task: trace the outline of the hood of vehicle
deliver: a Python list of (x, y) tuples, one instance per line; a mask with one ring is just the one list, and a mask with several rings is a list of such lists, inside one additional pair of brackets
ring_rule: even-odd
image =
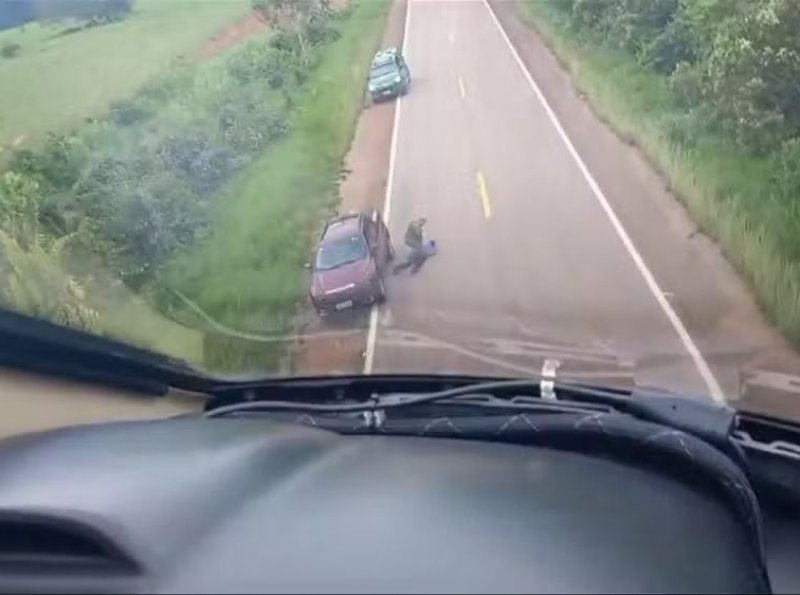
[(329, 296), (350, 291), (362, 285), (369, 280), (374, 272), (374, 266), (371, 260), (364, 259), (332, 269), (314, 271), (312, 283), (312, 292), (317, 296)]

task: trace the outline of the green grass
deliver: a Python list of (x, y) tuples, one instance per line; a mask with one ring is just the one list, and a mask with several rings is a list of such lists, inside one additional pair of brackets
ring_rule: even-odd
[(787, 177), (786, 166), (776, 159), (756, 158), (736, 149), (733, 142), (704, 127), (702, 115), (689, 113), (678, 103), (665, 78), (637, 64), (630, 55), (574, 35), (557, 9), (545, 0), (528, 0), (520, 4), (521, 13), (540, 33), (570, 71), (597, 113), (622, 136), (636, 143), (669, 180), (671, 188), (686, 205), (703, 232), (719, 242), (727, 257), (751, 285), (762, 308), (778, 328), (795, 346), (800, 347), (800, 201), (781, 184)]
[(140, 296), (130, 295), (126, 299), (122, 299), (110, 309), (103, 312), (103, 333), (112, 338), (121, 338), (127, 343), (132, 344), (183, 360), (199, 367), (203, 367), (203, 333), (199, 330), (176, 323), (157, 313)]
[[(390, 4), (387, 0), (360, 0), (353, 3), (339, 26), (341, 37), (325, 48), (322, 58), (299, 99), (291, 133), (286, 139), (270, 149), (233, 179), (215, 201), (219, 208), (215, 230), (207, 241), (177, 257), (160, 280), (160, 285), (175, 289), (187, 296), (208, 316), (227, 327), (250, 333), (280, 334), (290, 331), (300, 302), (304, 299), (309, 279), (303, 265), (309, 259), (314, 235), (321, 221), (337, 201), (337, 176), (344, 156), (349, 146), (362, 105), (370, 59), (378, 46)], [(286, 346), (264, 345), (209, 335), (205, 351), (205, 364), (213, 369), (238, 372), (272, 367)]]
[(138, 0), (132, 14), (123, 21), (66, 35), (58, 35), (66, 26), (31, 23), (22, 27), (0, 32), (0, 46), (11, 41), (21, 46), (17, 57), (0, 60), (0, 148), (18, 141), (23, 145), (41, 139), (47, 131), (65, 132), (80, 124), (85, 117), (101, 117), (113, 102), (127, 97), (151, 78), (168, 69), (176, 61), (194, 59), (196, 50), (221, 27), (246, 13), (249, 6), (248, 0)]

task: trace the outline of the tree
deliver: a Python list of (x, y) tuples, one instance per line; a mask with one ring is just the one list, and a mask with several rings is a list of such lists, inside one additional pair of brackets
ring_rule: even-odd
[(783, 140), (800, 134), (800, 43), (800, 5), (794, 0), (723, 1), (705, 0), (693, 3), (686, 0), (686, 16), (703, 54), (696, 66), (695, 81), (699, 82), (702, 99), (714, 108), (724, 126), (731, 130), (743, 145), (760, 152), (768, 152), (778, 147)]
[(133, 8), (135, 0), (35, 0), (35, 17), (41, 21), (58, 21), (71, 18), (100, 23), (110, 22), (122, 19), (130, 13)]
[(253, 8), (261, 14), (265, 20), (278, 25), (292, 37), (303, 65), (308, 66), (310, 58), (310, 48), (317, 40), (310, 38), (315, 26), (322, 22), (327, 22), (332, 13), (329, 0), (252, 0)]
[(710, 114), (714, 125), (731, 133), (741, 146), (762, 154), (779, 150), (783, 142), (800, 134), (800, 1), (792, 0), (553, 0), (564, 12), (573, 28), (580, 34), (590, 33), (602, 43), (624, 49), (641, 63), (670, 76), (671, 85), (690, 108)]

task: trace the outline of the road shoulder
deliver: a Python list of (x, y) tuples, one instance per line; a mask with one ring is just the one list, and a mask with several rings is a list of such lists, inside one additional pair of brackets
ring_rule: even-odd
[[(392, 101), (370, 105), (365, 95), (365, 107), (359, 116), (352, 142), (343, 163), (341, 181), (339, 187), (339, 212), (369, 209), (382, 209), (388, 176), (390, 149), (396, 102)], [(320, 321), (311, 308), (307, 307), (302, 315), (305, 339), (297, 345), (294, 359), (294, 373), (299, 375), (356, 374), (362, 372), (369, 312), (352, 312), (338, 320)], [(408, 0), (393, 0), (380, 47), (401, 46)], [(353, 326), (363, 328), (363, 332), (352, 333)]]

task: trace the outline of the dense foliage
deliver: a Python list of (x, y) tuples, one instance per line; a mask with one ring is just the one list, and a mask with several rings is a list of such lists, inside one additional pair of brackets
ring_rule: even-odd
[(703, 118), (712, 117), (711, 123), (730, 133), (740, 145), (755, 153), (765, 153), (782, 149), (782, 142), (800, 136), (800, 3), (795, 0), (559, 0), (556, 5), (568, 14), (572, 26), (577, 32), (598, 37), (631, 53), (640, 62), (669, 77), (674, 88), (689, 107), (701, 111)]
[[(320, 13), (312, 1), (316, 15), (302, 32), (303, 41), (277, 27), (268, 37), (253, 41), (232, 54), (203, 64), (187, 64), (143, 88), (132, 98), (115, 104), (104, 119), (92, 121), (70, 135), (51, 135), (40, 147), (18, 151), (7, 161), (0, 188), (0, 301), (26, 312), (45, 316), (82, 327), (91, 327), (93, 319), (76, 279), (90, 280), (98, 269), (140, 291), (176, 252), (203, 239), (212, 224), (216, 194), (228, 179), (291, 129), (293, 97), (315, 63), (311, 49), (335, 36), (331, 12)], [(13, 278), (26, 290), (14, 288)]]

